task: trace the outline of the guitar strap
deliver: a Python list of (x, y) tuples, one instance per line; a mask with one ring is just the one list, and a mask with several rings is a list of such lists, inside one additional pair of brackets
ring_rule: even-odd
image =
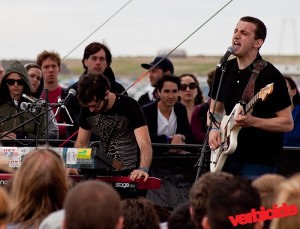
[(266, 67), (267, 63), (266, 61), (261, 59), (262, 60), (258, 60), (253, 63), (254, 68), (252, 71), (252, 75), (251, 75), (247, 85), (243, 93), (242, 97), (242, 101), (247, 102), (249, 102), (252, 98), (254, 95), (255, 82), (260, 71), (265, 67)]

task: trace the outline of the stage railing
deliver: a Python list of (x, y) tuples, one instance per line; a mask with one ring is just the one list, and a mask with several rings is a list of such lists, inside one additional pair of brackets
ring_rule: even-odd
[[(73, 147), (75, 142), (70, 140), (67, 141), (63, 140), (48, 140), (49, 147), (59, 153), (64, 160), (67, 166), (74, 168), (80, 168), (81, 165), (85, 168), (94, 168), (91, 166), (86, 167), (86, 165), (92, 165), (94, 153), (90, 149), (98, 144), (98, 142), (91, 142), (89, 148), (78, 149)], [(152, 143), (153, 151), (153, 160), (166, 159), (164, 158), (181, 159), (193, 159), (196, 165), (197, 160), (200, 156), (202, 148), (202, 144), (193, 144), (175, 145), (160, 143)], [(7, 140), (1, 141), (1, 143), (7, 146), (0, 146), (0, 164), (3, 164), (10, 160), (14, 161), (14, 159), (20, 159), (31, 150), (38, 148), (45, 147), (46, 140), (42, 139), (18, 139), (17, 141)], [(279, 168), (287, 174), (283, 175), (291, 175), (291, 171), (294, 173), (300, 171), (300, 147), (284, 147), (279, 162)], [(181, 149), (179, 153), (170, 152), (171, 149)], [(207, 147), (205, 151), (207, 155), (207, 159), (209, 160), (209, 148)], [(12, 167), (18, 166), (20, 162), (12, 163)], [(59, 147), (62, 145), (63, 143), (63, 147)]]
[[(161, 179), (161, 186), (159, 190), (149, 190), (146, 197), (153, 202), (167, 208), (171, 209), (188, 200), (188, 194), (191, 187), (195, 180), (197, 169), (196, 165), (200, 156), (202, 145), (196, 144), (174, 145), (158, 143), (153, 143), (153, 159), (150, 171), (150, 176)], [(91, 142), (91, 148), (73, 148), (74, 142), (69, 140), (64, 147), (58, 147), (65, 141), (55, 140), (49, 140), (49, 147), (59, 153), (65, 162), (67, 167), (83, 169), (99, 169), (95, 167), (94, 154), (92, 147), (96, 146), (98, 142)], [(38, 148), (44, 147), (45, 140), (38, 140), (39, 146), (23, 146), (29, 143), (35, 142), (31, 139), (19, 139), (18, 142), (23, 144), (20, 145), (13, 141), (5, 141), (5, 144), (11, 144), (14, 146), (4, 146), (0, 147), (0, 163), (12, 168), (16, 168), (20, 166), (22, 161), (23, 156), (32, 150)], [(278, 173), (285, 176), (289, 176), (300, 171), (300, 147), (285, 147), (281, 155), (278, 166)], [(209, 167), (210, 151), (207, 147), (203, 168), (204, 173), (209, 171)], [(180, 153), (171, 152), (170, 149), (181, 149)]]

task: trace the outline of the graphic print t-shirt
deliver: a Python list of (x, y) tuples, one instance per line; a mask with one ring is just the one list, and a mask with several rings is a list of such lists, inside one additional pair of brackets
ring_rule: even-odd
[(134, 134), (134, 130), (142, 126), (146, 125), (145, 117), (138, 103), (132, 98), (125, 96), (116, 94), (116, 100), (113, 106), (109, 111), (97, 114), (90, 112), (88, 108), (82, 107), (80, 117), (79, 124), (81, 128), (92, 131), (95, 135), (99, 136), (100, 142), (99, 146), (101, 151), (106, 153), (112, 157), (121, 161), (124, 165), (123, 169), (131, 169), (136, 167), (138, 158), (139, 150)]

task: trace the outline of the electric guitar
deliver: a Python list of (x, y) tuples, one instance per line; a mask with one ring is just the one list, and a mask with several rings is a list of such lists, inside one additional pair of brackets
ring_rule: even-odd
[(263, 88), (246, 104), (240, 103), (242, 102), (237, 103), (229, 115), (223, 117), (220, 126), (221, 144), (216, 150), (212, 150), (211, 152), (210, 171), (212, 172), (221, 171), (227, 158), (227, 156), (235, 152), (237, 145), (237, 140), (238, 134), (242, 127), (241, 126), (237, 126), (233, 118), (239, 114), (245, 115), (247, 113), (252, 113), (253, 107), (259, 100), (264, 101), (266, 100), (267, 96), (273, 92), (273, 83), (272, 83), (267, 85), (267, 86)]

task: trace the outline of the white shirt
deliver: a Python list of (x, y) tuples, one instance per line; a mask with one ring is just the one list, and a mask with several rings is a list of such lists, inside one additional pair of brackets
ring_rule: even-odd
[(172, 110), (169, 119), (166, 119), (160, 111), (158, 107), (158, 111), (157, 122), (158, 126), (157, 131), (157, 135), (161, 135), (172, 136), (176, 134), (177, 124), (177, 119), (176, 115), (174, 111), (174, 107), (172, 107)]

